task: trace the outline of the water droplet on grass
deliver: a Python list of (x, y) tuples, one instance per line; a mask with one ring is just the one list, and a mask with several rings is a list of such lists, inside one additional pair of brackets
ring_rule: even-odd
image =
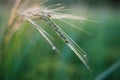
[(56, 50), (56, 47), (54, 46), (51, 48), (54, 50)]

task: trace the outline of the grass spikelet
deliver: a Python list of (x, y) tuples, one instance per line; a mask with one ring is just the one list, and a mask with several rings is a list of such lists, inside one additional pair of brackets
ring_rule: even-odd
[(90, 67), (88, 65), (86, 53), (66, 34), (66, 33), (52, 20), (57, 19), (62, 22), (68, 24), (73, 27), (78, 29), (88, 34), (90, 34), (90, 33), (79, 27), (68, 22), (63, 19), (81, 20), (79, 21), (83, 20), (82, 21), (84, 20), (87, 21), (87, 19), (72, 15), (68, 14), (66, 14), (58, 12), (56, 11), (64, 10), (65, 7), (60, 4), (60, 3), (46, 7), (42, 5), (47, 1), (43, 2), (42, 1), (39, 5), (35, 5), (31, 7), (25, 8), (23, 6), (19, 6), (20, 8), (17, 7), (16, 10), (17, 8), (17, 15), (18, 17), (31, 23), (41, 34), (45, 39), (52, 47), (53, 51), (54, 49), (55, 51), (56, 47), (52, 42), (49, 37), (49, 34), (43, 29), (42, 28), (42, 27), (34, 22), (37, 20), (41, 21), (42, 20), (46, 22), (55, 32), (59, 37), (60, 38), (64, 41), (67, 46), (68, 44), (68, 46), (76, 55), (85, 65), (87, 68), (88, 69), (90, 70)]

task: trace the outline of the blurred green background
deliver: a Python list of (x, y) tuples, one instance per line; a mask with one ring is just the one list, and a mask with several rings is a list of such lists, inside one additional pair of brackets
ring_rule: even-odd
[(31, 24), (27, 23), (22, 24), (22, 25), (19, 30), (17, 30), (9, 41), (8, 45), (4, 45), (3, 42), (5, 36), (4, 34), (6, 30), (11, 10), (14, 4), (12, 0), (0, 0), (0, 80), (120, 80), (120, 26), (120, 7), (119, 9), (120, 2), (117, 0), (50, 0), (46, 5), (50, 4), (63, 3), (66, 7), (71, 9), (71, 11), (63, 11), (65, 12), (76, 15), (85, 17), (89, 20), (97, 21), (97, 24), (96, 22), (86, 21), (68, 20), (69, 21), (73, 21), (75, 25), (76, 25), (84, 29), (92, 34), (93, 35), (88, 35), (83, 32), (73, 28), (70, 26), (64, 23), (57, 20), (56, 21), (57, 24), (81, 47), (87, 54), (89, 59), (89, 63), (92, 70), (92, 71), (87, 70), (86, 68), (73, 52), (71, 51), (67, 45), (62, 42), (60, 38), (51, 30), (47, 24), (41, 21), (39, 24), (44, 27), (45, 30), (53, 36), (53, 41), (57, 47), (57, 51), (52, 50), (48, 43), (45, 40), (40, 34)]

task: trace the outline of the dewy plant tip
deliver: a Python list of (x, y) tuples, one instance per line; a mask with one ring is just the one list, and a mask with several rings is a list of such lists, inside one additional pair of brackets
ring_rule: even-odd
[[(65, 7), (61, 6), (63, 4), (58, 3), (60, 4), (56, 4), (51, 6), (46, 7), (42, 5), (42, 4), (46, 3), (44, 1), (43, 3), (38, 6), (39, 5), (35, 6), (37, 5), (30, 7), (26, 8), (26, 9), (21, 6), (20, 9), (16, 10), (19, 12), (17, 12), (19, 17), (21, 17), (25, 20), (26, 20), (32, 24), (41, 34), (45, 39), (51, 46), (53, 50), (56, 50), (56, 47), (50, 39), (49, 33), (48, 33), (39, 25), (34, 21), (38, 20), (40, 21), (42, 20), (46, 22), (54, 31), (59, 37), (60, 38), (64, 41), (67, 46), (68, 44), (68, 46), (77, 56), (85, 65), (88, 69), (90, 69), (88, 65), (86, 53), (68, 36), (54, 21), (54, 19), (56, 19), (71, 26), (81, 30), (82, 31), (88, 34), (90, 34), (90, 33), (79, 27), (75, 25), (64, 20), (65, 19), (80, 20), (84, 20), (86, 19), (77, 16), (66, 14), (58, 12), (59, 11), (63, 9), (64, 10), (63, 8)], [(55, 8), (56, 7), (58, 8)]]

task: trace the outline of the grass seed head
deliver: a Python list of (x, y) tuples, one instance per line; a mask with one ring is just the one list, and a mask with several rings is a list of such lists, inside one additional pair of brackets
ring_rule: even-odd
[[(88, 65), (86, 53), (68, 36), (53, 20), (53, 19), (57, 19), (62, 22), (68, 24), (73, 27), (78, 28), (75, 24), (74, 26), (73, 24), (68, 22), (64, 20), (65, 18), (70, 19), (81, 20), (85, 20), (85, 18), (83, 18), (76, 16), (62, 13), (58, 12), (56, 12), (64, 8), (64, 6), (59, 6), (62, 5), (60, 4), (56, 4), (51, 6), (45, 7), (40, 4), (39, 6), (37, 5), (30, 7), (26, 8), (26, 9), (22, 7), (19, 9), (18, 10), (18, 16), (24, 18), (22, 19), (26, 20), (32, 24), (41, 34), (52, 47), (53, 50), (56, 50), (56, 47), (49, 38), (49, 37), (48, 33), (37, 24), (36, 25), (35, 20), (43, 20), (47, 23), (49, 24), (49, 25), (55, 32), (70, 48), (77, 56), (85, 65), (90, 71), (90, 69)], [(79, 28), (82, 31), (88, 34), (89, 34), (89, 33), (81, 28)], [(54, 7), (58, 6), (60, 7), (54, 8), (55, 9), (51, 9)]]

